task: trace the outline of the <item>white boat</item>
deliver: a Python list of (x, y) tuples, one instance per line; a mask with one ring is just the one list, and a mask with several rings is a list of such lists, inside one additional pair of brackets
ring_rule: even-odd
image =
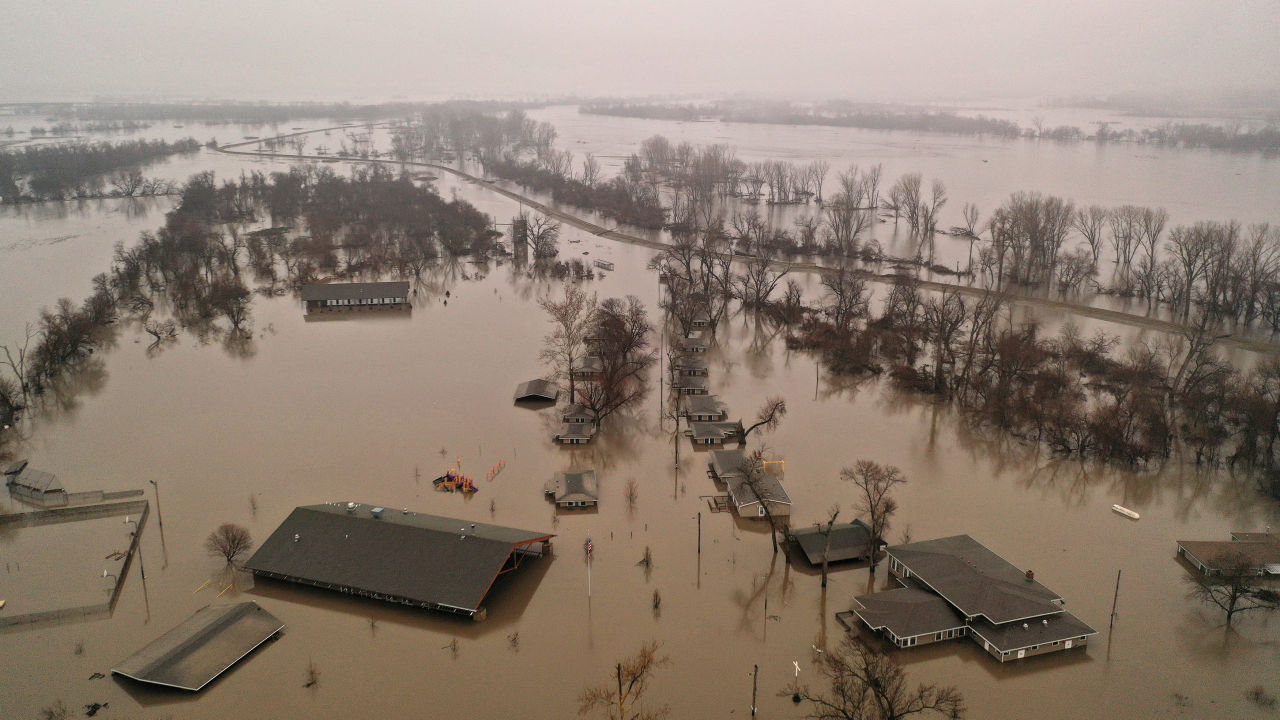
[(1136, 520), (1140, 518), (1139, 513), (1117, 504), (1112, 504), (1112, 510), (1122, 515)]

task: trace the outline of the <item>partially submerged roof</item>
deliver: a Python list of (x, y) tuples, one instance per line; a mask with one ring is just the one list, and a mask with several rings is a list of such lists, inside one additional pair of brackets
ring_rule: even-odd
[(899, 639), (926, 634), (933, 634), (965, 626), (965, 622), (947, 602), (937, 595), (915, 588), (905, 587), (856, 597), (855, 601), (859, 606), (852, 611), (873, 630), (887, 629)]
[(913, 577), (949, 601), (968, 617), (982, 616), (997, 624), (1062, 612), (1060, 605), (1062, 598), (969, 536), (958, 535), (950, 537), (890, 547), (888, 553), (908, 567)]
[(754, 489), (746, 478), (741, 475), (729, 478), (726, 482), (728, 494), (739, 511), (763, 500), (769, 502), (785, 505), (790, 505), (791, 501), (777, 477), (769, 473), (762, 473), (757, 475), (757, 480)]
[(714, 395), (684, 395), (681, 399), (685, 412), (689, 414), (704, 415), (724, 415), (727, 411), (727, 406)]
[(979, 620), (970, 624), (970, 631), (978, 637), (988, 642), (1001, 652), (1013, 652), (1017, 650), (1094, 635), (1098, 632), (1070, 613), (1063, 611), (1056, 614), (1020, 622), (1006, 623), (998, 626), (984, 620)]
[(700, 441), (720, 439), (729, 439), (735, 437), (742, 429), (741, 422), (718, 421), (720, 422), (691, 422), (689, 434), (696, 441)]
[(63, 486), (54, 474), (34, 469), (29, 466), (25, 466), (13, 476), (12, 482), (16, 485), (42, 493), (64, 492)]
[(571, 369), (571, 373), (599, 373), (603, 372), (603, 360), (598, 356), (591, 355), (581, 358)]
[(718, 450), (712, 451), (710, 464), (711, 468), (717, 477), (723, 480), (742, 475), (749, 461), (744, 451), (740, 449)]
[(551, 538), (550, 534), (400, 510), (376, 508), (358, 503), (337, 503), (297, 507), (244, 565), (254, 572), (297, 582), (337, 588), (347, 588), (409, 603), (471, 613), (478, 611), (486, 593), (516, 548)]
[(595, 424), (589, 423), (566, 422), (560, 424), (560, 429), (555, 436), (556, 439), (589, 439), (593, 437), (596, 432)]
[(516, 401), (555, 401), (558, 397), (559, 389), (555, 384), (543, 379), (536, 379), (519, 384), (516, 389), (514, 399)]
[(588, 422), (595, 419), (594, 413), (585, 406), (578, 403), (574, 403), (565, 407), (562, 413), (562, 417), (565, 422)]
[(135, 680), (198, 692), (231, 666), (281, 630), (285, 626), (275, 617), (252, 601), (229, 605), (205, 607), (119, 664), (112, 672)]
[(557, 472), (547, 486), (548, 492), (553, 494), (556, 502), (577, 502), (584, 501), (597, 502), (599, 497), (598, 490), (598, 480), (594, 469), (577, 472)]
[[(871, 553), (870, 528), (860, 520), (856, 519), (850, 523), (837, 524), (832, 527), (830, 533), (830, 547), (827, 559), (832, 562), (869, 557)], [(794, 531), (792, 536), (805, 555), (808, 562), (815, 565), (820, 564), (827, 546), (827, 539), (824, 527), (812, 527)]]
[(1231, 531), (1231, 540), (1238, 542), (1267, 542), (1280, 544), (1280, 535), (1270, 532)]
[(678, 376), (672, 379), (671, 384), (672, 388), (696, 388), (706, 390), (709, 386), (708, 378), (704, 376), (689, 376)]
[(1218, 571), (1227, 570), (1238, 561), (1246, 563), (1245, 567), (1275, 573), (1280, 572), (1280, 542), (1251, 540), (1241, 541), (1198, 541), (1180, 540), (1176, 543), (1202, 565), (1211, 570)]
[(708, 368), (708, 363), (704, 358), (693, 356), (681, 356), (674, 359), (672, 363), (675, 368), (682, 370), (704, 370)]
[(321, 283), (304, 285), (302, 289), (302, 300), (307, 301), (352, 300), (379, 298), (407, 298), (409, 293), (409, 281), (387, 281), (383, 282)]

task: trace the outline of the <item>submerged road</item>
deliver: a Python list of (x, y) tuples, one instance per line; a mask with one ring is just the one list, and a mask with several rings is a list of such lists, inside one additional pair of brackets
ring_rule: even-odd
[[(238, 148), (263, 142), (346, 128), (386, 126), (392, 123), (348, 124), (308, 130), (225, 145), (215, 148), (220, 153), (264, 158), (391, 165), (434, 169), (447, 172), (530, 207), (547, 216), (600, 237), (659, 250), (669, 248), (670, 244), (625, 233), (604, 227), (453, 167), (429, 162), (373, 158), (345, 158), (326, 155), (270, 152), (258, 150), (242, 150)], [(1175, 334), (1183, 333), (1188, 328), (1179, 323), (1113, 310), (1046, 298), (1006, 293), (1005, 299), (1007, 303), (1048, 309), (1146, 330)], [(1217, 344), (1265, 354), (1280, 354), (1280, 347), (1270, 341), (1234, 335), (1223, 336)], [(988, 290), (971, 286), (916, 279), (918, 288), (935, 291), (951, 291), (970, 297), (984, 297)], [(836, 269), (811, 262), (774, 261), (777, 269), (814, 273), (832, 273)], [(899, 276), (891, 273), (879, 274), (864, 270), (853, 270), (857, 275), (873, 282), (891, 285)], [(733, 259), (745, 262), (752, 260), (752, 256), (738, 255)]]

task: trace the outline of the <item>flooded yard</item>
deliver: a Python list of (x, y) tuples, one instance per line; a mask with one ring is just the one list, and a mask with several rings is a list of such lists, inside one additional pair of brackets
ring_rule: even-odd
[[(705, 472), (709, 456), (680, 441), (678, 468), (657, 382), (636, 412), (611, 418), (591, 445), (565, 449), (552, 443), (557, 411), (514, 406), (515, 385), (546, 372), (537, 356), (550, 326), (535, 300), (555, 287), (509, 262), (437, 264), (416, 292), (411, 313), (351, 313), (309, 322), (296, 298), (254, 295), (251, 341), (231, 346), (185, 336), (155, 352), (140, 328), (123, 322), (71, 399), (36, 416), (17, 452), (73, 490), (143, 488), (164, 514), (148, 523), (141, 544), (148, 585), (132, 569), (112, 618), (0, 632), (0, 715), (25, 719), (59, 699), (71, 707), (109, 701), (110, 717), (179, 718), (400, 716), (569, 718), (575, 716), (580, 691), (610, 679), (613, 664), (655, 639), (673, 663), (655, 676), (648, 699), (681, 717), (750, 717), (753, 666), (759, 665), (759, 717), (792, 718), (803, 714), (780, 689), (793, 679), (822, 685), (814, 648), (844, 632), (833, 616), (888, 579), (887, 567), (836, 566), (824, 593), (817, 569), (773, 555), (765, 524), (711, 511), (704, 497), (719, 492)], [(787, 350), (783, 333), (748, 313), (726, 316), (709, 356), (709, 384), (737, 418), (749, 419), (767, 396), (785, 396), (790, 411), (778, 429), (762, 436), (772, 454), (783, 458), (794, 527), (810, 527), (838, 503), (843, 521), (855, 517), (853, 490), (838, 473), (861, 458), (896, 466), (907, 476), (888, 538), (921, 540), (966, 532), (1064, 596), (1069, 611), (1100, 631), (1087, 648), (1001, 665), (967, 639), (896, 652), (913, 682), (956, 684), (974, 717), (1270, 717), (1244, 697), (1257, 684), (1278, 692), (1277, 618), (1243, 618), (1227, 633), (1219, 618), (1187, 598), (1186, 570), (1174, 558), (1176, 539), (1225, 539), (1230, 531), (1280, 526), (1280, 509), (1259, 495), (1252, 477), (1172, 461), (1136, 472), (1052, 456), (1032, 445), (979, 428), (948, 407), (895, 391), (887, 380), (832, 378), (810, 354)], [(219, 523), (238, 522), (261, 543), (295, 506), (347, 500), (553, 533), (552, 553), (497, 582), (480, 623), (268, 580), (230, 585), (221, 560), (207, 557), (202, 541)], [(135, 216), (110, 203), (63, 215), (31, 207), (0, 216), (0, 267), (6, 339), (58, 295), (83, 296), (92, 274), (106, 269), (112, 243), (160, 225), (167, 204), (162, 200)], [(252, 599), (286, 624), (280, 640), (262, 647), (199, 695), (164, 692), (114, 678), (92, 679), (208, 603)], [(1268, 210), (1257, 191), (1240, 192), (1240, 206), (1126, 194), (1148, 175), (1136, 170), (1088, 191), (1088, 163), (1076, 148), (1077, 180), (1065, 188), (1048, 182), (1060, 153), (1035, 156), (1041, 172), (971, 193), (972, 144), (954, 166), (911, 164), (947, 152), (916, 147), (885, 174), (920, 169), (954, 183), (953, 196), (992, 205), (1016, 188), (1063, 192), (1082, 202), (1166, 202), (1178, 221)], [(609, 260), (617, 268), (587, 285), (601, 297), (637, 295), (657, 319), (658, 281), (646, 267), (654, 251), (565, 227), (560, 256)], [(594, 469), (600, 481), (599, 511), (556, 513), (541, 490), (556, 471)], [(446, 175), (437, 185), (505, 223), (520, 209), (518, 203)], [(478, 477), (501, 460), (507, 467), (472, 497), (434, 491), (429, 480), (455, 464)], [(551, 108), (562, 135), (609, 155), (663, 128), (600, 141)], [(1262, 189), (1278, 186), (1275, 161), (1219, 158), (1214, 178), (1231, 178), (1241, 164)], [(756, 145), (741, 134), (726, 138), (747, 155), (789, 146), (798, 157), (814, 153), (783, 134)], [(31, 539), (0, 533), (0, 554), (13, 554)], [(220, 175), (258, 165), (218, 155)], [(815, 276), (799, 275), (810, 302), (822, 294)], [(1115, 502), (1141, 513), (1137, 523), (1110, 511)], [(697, 127), (696, 142), (722, 141), (714, 128)], [(588, 535), (595, 545), (589, 580), (583, 547)], [(624, 498), (630, 478), (639, 486), (634, 508)], [(1118, 570), (1121, 577), (1114, 627), (1109, 629)], [(1017, 157), (1025, 151), (1000, 145), (992, 151)], [(305, 688), (313, 664), (318, 682)]]

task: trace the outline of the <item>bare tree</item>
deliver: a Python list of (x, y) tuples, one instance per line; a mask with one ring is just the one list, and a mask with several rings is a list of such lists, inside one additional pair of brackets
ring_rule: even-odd
[(250, 551), (254, 546), (249, 531), (242, 526), (232, 523), (224, 523), (208, 535), (204, 544), (206, 551), (213, 557), (224, 557), (229, 565), (234, 563), (242, 555)]
[(596, 350), (601, 369), (598, 379), (585, 384), (579, 395), (579, 402), (591, 411), (597, 424), (612, 414), (638, 401), (646, 392), (645, 371), (657, 360), (657, 353), (649, 344), (650, 328), (644, 306), (636, 296), (629, 296), (624, 300), (612, 297), (603, 302), (598, 311)]
[(644, 644), (635, 655), (615, 664), (614, 679), (596, 687), (588, 688), (579, 697), (579, 716), (598, 711), (607, 720), (657, 720), (671, 715), (667, 706), (651, 710), (642, 708), (640, 704), (656, 671), (671, 664), (669, 657), (659, 654), (661, 644), (655, 640)]
[(1106, 208), (1096, 205), (1078, 208), (1072, 217), (1072, 227), (1083, 237), (1090, 247), (1094, 264), (1098, 263), (1103, 241), (1103, 231), (1110, 213)]
[(526, 219), (525, 225), (528, 241), (532, 249), (534, 258), (542, 259), (555, 257), (558, 253), (558, 242), (562, 224), (542, 214)]
[(900, 469), (893, 466), (879, 464), (872, 461), (859, 460), (853, 468), (846, 467), (841, 470), (840, 476), (842, 480), (853, 482), (861, 494), (857, 506), (858, 511), (868, 517), (872, 550), (872, 562), (871, 571), (874, 572), (879, 549), (889, 525), (889, 521), (898, 508), (897, 501), (890, 495), (893, 488), (907, 482)]
[(831, 303), (823, 308), (837, 330), (847, 335), (852, 333), (855, 321), (866, 316), (868, 308), (868, 294), (865, 280), (844, 266), (823, 275), (822, 283), (832, 295)]
[(826, 177), (830, 169), (830, 162), (819, 159), (811, 162), (809, 168), (816, 192), (817, 202), (822, 203), (823, 199), (823, 188)]
[(1216, 607), (1225, 613), (1227, 627), (1231, 626), (1234, 615), (1257, 610), (1268, 612), (1280, 609), (1280, 592), (1261, 584), (1257, 564), (1241, 551), (1233, 551), (1217, 557), (1212, 564), (1221, 569), (1219, 574), (1211, 575), (1204, 573), (1188, 579), (1192, 585), (1189, 596), (1206, 604)]
[(956, 719), (964, 717), (966, 709), (962, 694), (955, 687), (921, 683), (914, 688), (908, 685), (906, 673), (895, 660), (851, 635), (846, 635), (837, 649), (823, 653), (822, 673), (831, 686), (828, 691), (813, 691), (806, 685), (793, 684), (783, 690), (781, 694), (800, 698), (810, 703), (808, 718), (816, 720), (898, 720), (918, 715), (927, 714)]
[(744, 485), (750, 494), (758, 504), (769, 526), (773, 553), (776, 557), (779, 549), (777, 537), (781, 522), (774, 516), (771, 503), (772, 495), (769, 491), (771, 483), (766, 478), (767, 472), (764, 462), (764, 450), (748, 454), (739, 470), (742, 474)]
[(580, 286), (570, 283), (565, 285), (563, 297), (559, 302), (548, 295), (539, 299), (538, 303), (548, 315), (553, 325), (553, 332), (545, 337), (545, 346), (541, 353), (542, 360), (552, 367), (559, 376), (568, 380), (571, 403), (576, 401), (574, 369), (585, 354), (585, 343), (588, 333), (593, 329), (596, 317), (596, 295), (588, 296)]
[(594, 188), (600, 179), (601, 173), (601, 166), (592, 153), (588, 152), (585, 155), (582, 165), (582, 182), (589, 187)]
[(824, 530), (820, 522), (818, 524), (819, 530), (824, 537), (824, 548), (822, 562), (822, 574), (821, 587), (826, 589), (828, 579), (829, 553), (831, 541), (831, 533), (835, 522), (841, 511), (838, 504), (834, 504), (829, 511), (829, 516)]
[(767, 399), (758, 411), (755, 423), (745, 429), (738, 441), (745, 444), (750, 433), (761, 427), (771, 431), (776, 429), (787, 412), (786, 400), (780, 396), (775, 396)]
[(32, 389), (31, 384), (31, 373), (29, 351), (32, 339), (38, 337), (38, 332), (32, 324), (28, 323), (25, 325), (23, 341), (21, 345), (15, 345), (12, 349), (7, 345), (0, 346), (0, 350), (4, 351), (4, 360), (0, 362), (0, 366), (7, 366), (13, 376), (14, 381), (20, 390), (23, 397), (23, 402), (29, 402)]

